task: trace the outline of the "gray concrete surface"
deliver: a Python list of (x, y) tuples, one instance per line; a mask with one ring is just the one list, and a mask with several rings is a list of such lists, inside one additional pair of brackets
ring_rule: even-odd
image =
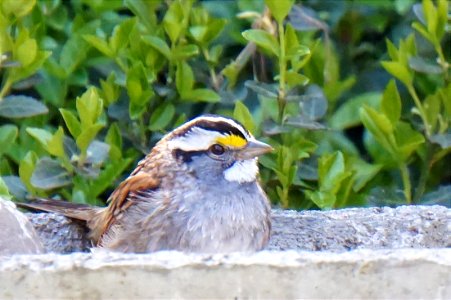
[[(341, 252), (356, 249), (384, 249), (407, 248), (436, 248), (451, 247), (451, 210), (441, 206), (403, 206), (396, 208), (362, 208), (325, 211), (296, 211), (272, 210), (272, 234), (267, 250), (300, 250)], [(43, 243), (48, 251), (60, 253), (69, 253), (77, 251), (89, 251), (90, 244), (86, 237), (86, 230), (82, 224), (55, 214), (27, 214), (42, 239)]]
[(266, 298), (281, 299), (451, 299), (451, 210), (440, 206), (407, 206), (395, 208), (365, 208), (330, 211), (307, 211), (301, 212), (273, 210), (273, 223), (272, 236), (267, 250), (256, 253), (236, 253), (225, 255), (187, 254), (176, 252), (160, 252), (142, 255), (114, 253), (95, 248), (92, 253), (58, 254), (78, 251), (89, 251), (89, 242), (86, 238), (86, 230), (82, 224), (54, 214), (27, 214), (48, 252), (57, 252), (40, 255), (0, 255), (0, 299), (127, 299), (172, 298), (195, 299), (203, 298), (240, 299)]
[(216, 299), (249, 299), (260, 298), (285, 299), (451, 299), (451, 249), (398, 249), (396, 250), (358, 250), (340, 253), (298, 251), (259, 252), (254, 254), (206, 255), (185, 254), (178, 252), (160, 252), (143, 255), (130, 255), (100, 251), (93, 253), (76, 253), (69, 255), (46, 254), (48, 255), (0, 257), (0, 299), (28, 299), (32, 298), (51, 299), (141, 299), (162, 298), (199, 299), (203, 298)]

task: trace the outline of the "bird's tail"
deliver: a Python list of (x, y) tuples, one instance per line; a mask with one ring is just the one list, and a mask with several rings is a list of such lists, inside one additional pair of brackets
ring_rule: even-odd
[(101, 209), (100, 207), (96, 207), (83, 204), (71, 203), (66, 201), (60, 200), (36, 198), (29, 202), (16, 203), (17, 206), (28, 209), (50, 212), (61, 214), (70, 218), (84, 221), (88, 221), (92, 219)]

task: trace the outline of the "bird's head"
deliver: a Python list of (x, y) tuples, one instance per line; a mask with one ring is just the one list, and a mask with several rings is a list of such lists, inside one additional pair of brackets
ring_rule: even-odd
[(189, 168), (195, 172), (197, 177), (212, 178), (216, 176), (222, 176), (226, 181), (242, 183), (255, 181), (258, 173), (257, 157), (273, 150), (271, 146), (255, 139), (249, 131), (245, 129), (243, 125), (233, 119), (215, 115), (204, 115), (196, 118), (180, 126), (166, 136), (162, 141), (166, 142), (168, 147), (172, 154), (179, 163), (187, 164)]

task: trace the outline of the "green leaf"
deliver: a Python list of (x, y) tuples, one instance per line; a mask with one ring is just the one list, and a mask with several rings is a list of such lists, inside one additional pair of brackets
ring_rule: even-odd
[(123, 155), (122, 154), (122, 138), (120, 130), (118, 126), (117, 122), (114, 122), (109, 128), (105, 138), (105, 142), (110, 146), (110, 150), (109, 154), (111, 161), (114, 161), (121, 160)]
[(379, 107), (379, 103), (381, 102), (381, 94), (378, 92), (367, 92), (369, 93), (364, 93), (350, 99), (343, 103), (336, 111), (329, 120), (329, 126), (335, 129), (341, 130), (356, 126), (362, 123), (359, 114), (359, 109), (365, 105), (369, 107), (375, 108)]
[(360, 109), (360, 116), (362, 121), (366, 128), (370, 130), (374, 134), (377, 136), (384, 136), (393, 133), (393, 126), (387, 116), (378, 112), (374, 109), (367, 106), (365, 106)]
[(350, 160), (350, 165), (354, 173), (353, 177), (355, 178), (353, 185), (353, 191), (358, 192), (363, 188), (364, 188), (366, 184), (374, 178), (382, 168), (384, 166), (381, 164), (371, 164), (364, 161), (357, 157), (352, 157)]
[[(64, 73), (61, 78), (55, 76), (46, 71), (50, 69), (48, 66), (51, 60), (48, 60), (45, 65), (46, 70), (42, 70), (40, 73), (40, 81), (35, 87), (41, 96), (41, 97), (45, 103), (49, 103), (57, 107), (63, 107), (66, 97), (68, 84)], [(60, 76), (61, 74), (57, 75)]]
[(143, 79), (145, 76), (142, 64), (137, 64), (127, 73), (127, 77), (126, 82), (127, 92), (130, 98), (130, 101), (134, 103), (139, 103), (143, 94), (143, 89), (146, 89), (144, 88), (142, 83)]
[(0, 179), (0, 197), (4, 199), (10, 200), (11, 198), (11, 194), (9, 192), (8, 188), (6, 184), (3, 180), (1, 176)]
[(86, 153), (87, 149), (90, 144), (94, 139), (98, 133), (104, 126), (103, 124), (94, 124), (86, 127), (82, 130), (80, 134), (76, 139), (76, 143), (82, 153)]
[(436, 43), (436, 39), (435, 38), (432, 34), (427, 31), (423, 25), (417, 22), (413, 22), (412, 24), (412, 28), (413, 28), (419, 32), (423, 37), (433, 44)]
[(83, 93), (81, 97), (77, 97), (76, 104), (77, 109), (81, 123), (82, 132), (88, 127), (97, 122), (97, 120), (103, 111), (103, 101), (99, 96), (95, 87), (91, 87), (84, 93)]
[(394, 129), (389, 119), (383, 114), (378, 112), (372, 108), (365, 106), (360, 109), (359, 113), (362, 122), (367, 129), (371, 132), (374, 137), (380, 144), (384, 149), (392, 155), (395, 160), (401, 157), (395, 157), (399, 154), (395, 140), (394, 133), (393, 134)]
[(194, 83), (194, 75), (192, 70), (190, 66), (184, 61), (181, 62), (177, 64), (176, 77), (176, 84), (177, 90), (181, 96), (183, 98), (187, 98), (183, 95), (188, 92), (192, 90)]
[(204, 89), (200, 88), (202, 89), (197, 89), (191, 90), (187, 92), (183, 95), (183, 99), (186, 100), (192, 100), (196, 102), (198, 101), (202, 102), (206, 102), (215, 103), (220, 101), (221, 97), (214, 91), (210, 89)]
[(193, 44), (187, 44), (189, 45), (184, 45), (178, 46), (174, 48), (171, 55), (172, 59), (177, 60), (183, 60), (196, 55), (200, 52), (197, 46)]
[(18, 176), (8, 175), (10, 176), (5, 176), (1, 177), (6, 185), (9, 191), (9, 192), (14, 199), (17, 200), (25, 201), (28, 194), (29, 194), (25, 186), (22, 182), (20, 178)]
[(108, 158), (110, 150), (110, 145), (106, 143), (97, 140), (93, 140), (89, 145), (87, 151), (86, 161), (87, 163), (92, 165), (92, 169), (96, 168), (103, 165), (104, 163)]
[(77, 118), (74, 113), (66, 109), (61, 108), (59, 110), (69, 131), (74, 138), (77, 138), (81, 132), (81, 124)]
[(48, 141), (47, 146), (47, 151), (51, 154), (57, 157), (61, 158), (65, 157), (65, 153), (63, 145), (64, 133), (63, 127), (59, 127), (57, 131), (53, 134), (52, 138)]
[(110, 125), (107, 133), (105, 138), (105, 142), (109, 144), (111, 146), (115, 146), (119, 149), (122, 149), (122, 137), (121, 132), (117, 123), (118, 122), (115, 122)]
[(20, 159), (19, 168), (19, 175), (22, 182), (23, 182), (27, 189), (30, 193), (34, 193), (34, 189), (30, 182), (38, 157), (33, 151), (29, 151), (21, 161)]
[(437, 1), (437, 16), (436, 37), (439, 42), (443, 37), (446, 32), (446, 30), (448, 22), (448, 8), (449, 2), (445, 0), (441, 0)]
[(388, 53), (392, 61), (398, 61), (399, 57), (398, 54), (398, 50), (394, 44), (388, 39), (386, 39), (386, 42)]
[(212, 42), (213, 40), (217, 38), (223, 29), (227, 22), (227, 20), (225, 19), (212, 19), (208, 24), (208, 30), (202, 41), (203, 41), (204, 44), (208, 44)]
[(293, 24), (287, 23), (285, 31), (285, 38), (284, 43), (286, 51), (286, 57), (289, 58), (296, 55), (297, 50), (295, 49), (299, 47), (300, 47), (297, 35), (292, 25)]
[(20, 80), (24, 79), (30, 76), (36, 72), (43, 64), (46, 60), (51, 54), (51, 52), (49, 51), (38, 51), (33, 61), (29, 65), (19, 68), (11, 69), (9, 78), (12, 82), (16, 82)]
[(428, 125), (430, 128), (431, 133), (436, 131), (437, 123), (442, 114), (441, 113), (441, 108), (440, 89), (437, 93), (430, 95), (428, 95), (424, 101), (423, 107), (428, 121)]
[(320, 89), (316, 92), (309, 93), (303, 97), (302, 101), (300, 102), (301, 112), (302, 115), (307, 117), (312, 120), (317, 120), (325, 116), (327, 112), (328, 104), (327, 100), (324, 96), (324, 94)]
[(235, 119), (243, 124), (245, 128), (247, 128), (251, 133), (255, 131), (256, 127), (254, 121), (253, 123), (253, 119), (252, 115), (249, 110), (241, 101), (237, 101), (236, 103), (235, 101), (235, 106), (233, 114), (234, 119)]
[(435, 34), (437, 25), (437, 15), (436, 10), (431, 0), (424, 0), (422, 1), (423, 13), (425, 18), (428, 31), (432, 34)]
[(131, 32), (136, 25), (137, 18), (128, 18), (130, 19), (125, 19), (122, 23), (116, 26), (115, 27), (109, 42), (110, 47), (113, 53), (119, 53), (120, 49), (127, 47), (129, 41), (130, 35)]
[(323, 155), (319, 160), (319, 164), (318, 168), (320, 185), (320, 190), (324, 192), (325, 191), (330, 192), (335, 195), (339, 190), (341, 181), (345, 178), (349, 176), (349, 172), (346, 172), (344, 158), (341, 152), (337, 151), (337, 152), (330, 154)]
[(6, 15), (13, 14), (14, 14), (15, 17), (20, 18), (25, 16), (29, 14), (35, 5), (36, 4), (36, 0), (2, 0), (0, 4), (1, 5), (1, 9)]
[(204, 25), (199, 25), (195, 26), (191, 26), (189, 29), (189, 31), (191, 35), (197, 42), (202, 43), (208, 31), (208, 27)]
[(35, 39), (27, 38), (24, 42), (17, 46), (16, 51), (14, 57), (19, 61), (20, 61), (22, 67), (26, 67), (30, 65), (35, 59), (37, 55), (38, 49), (37, 43)]
[(337, 199), (336, 200), (336, 195), (332, 194), (334, 193), (319, 191), (308, 191), (306, 190), (305, 192), (308, 198), (316, 204), (319, 208), (324, 210), (327, 209), (332, 209)]
[(275, 19), (278, 21), (276, 22), (282, 23), (290, 11), (294, 3), (294, 0), (265, 0), (265, 4), (267, 5)]
[(417, 150), (419, 146), (425, 142), (424, 136), (412, 128), (410, 124), (403, 122), (398, 122), (395, 132), (395, 136), (397, 145), (399, 150), (398, 151), (401, 157), (404, 162), (410, 156), (413, 151)]
[(148, 125), (149, 130), (154, 131), (163, 130), (170, 123), (173, 118), (175, 114), (175, 106), (170, 103), (163, 103), (163, 104), (157, 107), (155, 111), (153, 111), (149, 122), (149, 127)]
[(0, 100), (0, 116), (7, 118), (21, 118), (30, 117), (34, 116), (48, 113), (48, 108), (41, 102), (34, 98), (26, 96), (8, 96)]
[(402, 82), (407, 86), (411, 86), (413, 78), (413, 74), (410, 72), (408, 68), (399, 62), (382, 61), (384, 62), (380, 62), (387, 72), (388, 72), (393, 76), (398, 79)]
[(441, 66), (437, 63), (433, 61), (428, 61), (422, 57), (414, 56), (409, 59), (409, 67), (414, 70), (418, 72), (429, 74), (440, 74), (444, 71)]
[(26, 129), (27, 133), (29, 134), (39, 142), (43, 147), (43, 148), (47, 150), (48, 149), (48, 145), (50, 141), (52, 138), (52, 134), (49, 132), (43, 129), (37, 128), (33, 128), (29, 127), (27, 128)]
[(83, 37), (91, 46), (95, 48), (106, 56), (112, 58), (114, 57), (114, 53), (106, 41), (101, 38), (94, 35), (83, 35)]
[(250, 89), (257, 93), (257, 94), (268, 98), (272, 98), (277, 99), (278, 95), (277, 96), (277, 91), (275, 87), (271, 85), (265, 83), (254, 81), (249, 80), (245, 82), (245, 86)]
[(411, 32), (405, 39), (401, 39), (399, 45), (399, 61), (402, 65), (407, 67), (408, 65), (408, 61), (409, 57), (414, 56), (416, 56), (416, 52), (415, 35)]
[(277, 40), (274, 36), (267, 32), (263, 30), (257, 29), (251, 29), (243, 32), (242, 34), (245, 39), (255, 43), (256, 44), (262, 48), (272, 53), (278, 57), (280, 53), (280, 48), (279, 44)]
[(171, 60), (171, 51), (169, 47), (166, 42), (162, 39), (156, 36), (147, 35), (142, 37), (143, 41), (151, 46), (156, 50), (162, 54), (166, 59)]
[(64, 69), (66, 76), (68, 76), (75, 71), (77, 67), (83, 63), (86, 59), (86, 56), (89, 49), (90, 48), (88, 44), (79, 34), (75, 34), (65, 43), (61, 51), (60, 58), (60, 66)]
[(176, 42), (179, 36), (183, 29), (183, 24), (184, 14), (182, 6), (179, 1), (175, 1), (170, 4), (169, 8), (166, 13), (163, 20), (163, 24), (164, 28), (170, 39), (173, 44)]
[(243, 66), (242, 66), (236, 62), (238, 61), (233, 61), (224, 68), (221, 72), (227, 79), (228, 81), (228, 86), (229, 88), (233, 88), (236, 84), (238, 77)]
[(30, 181), (33, 187), (45, 190), (48, 190), (66, 186), (71, 184), (71, 181), (69, 175), (65, 169), (61, 166), (59, 162), (48, 157), (43, 157), (36, 162), (36, 167), (31, 177)]
[(154, 92), (150, 84), (153, 78), (147, 78), (150, 77), (146, 74), (146, 70), (141, 61), (137, 61), (129, 71), (127, 74), (126, 85), (128, 94), (130, 99), (130, 103), (129, 112), (131, 119), (135, 120), (140, 117), (145, 110), (147, 105), (152, 97), (154, 96)]
[(110, 73), (110, 74), (106, 80), (104, 80), (100, 79), (100, 84), (102, 89), (102, 93), (101, 95), (102, 97), (105, 101), (104, 105), (107, 107), (117, 101), (120, 95), (121, 90), (117, 83), (116, 82), (116, 76), (114, 72)]
[(18, 130), (16, 126), (11, 124), (8, 124), (0, 126), (0, 146), (1, 144), (0, 151), (0, 157), (9, 150), (12, 145), (16, 140), (18, 136)]
[(137, 0), (125, 0), (123, 4), (132, 11), (135, 16), (138, 16), (140, 22), (146, 27), (148, 31), (155, 29), (156, 21), (156, 17), (155, 13), (157, 9), (161, 4), (157, 1)]
[(306, 46), (302, 45), (297, 45), (299, 46), (291, 47), (287, 50), (287, 51), (286, 55), (287, 59), (299, 58), (307, 55), (311, 54), (311, 53), (310, 49)]
[(304, 75), (297, 72), (295, 72), (291, 70), (290, 70), (286, 72), (286, 81), (291, 88), (297, 86), (304, 86), (309, 83), (309, 78)]
[(209, 55), (207, 59), (207, 62), (214, 65), (217, 65), (222, 54), (224, 48), (223, 45), (214, 45), (209, 51)]
[(396, 124), (400, 118), (401, 112), (401, 99), (397, 89), (396, 84), (394, 80), (390, 80), (385, 90), (382, 98), (381, 107), (382, 112), (385, 114), (392, 124)]

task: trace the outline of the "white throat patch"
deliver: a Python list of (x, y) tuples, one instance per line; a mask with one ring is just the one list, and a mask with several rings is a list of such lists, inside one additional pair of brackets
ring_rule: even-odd
[(241, 161), (236, 161), (233, 165), (224, 171), (224, 176), (226, 180), (234, 182), (242, 183), (247, 182), (251, 182), (255, 180), (258, 172), (257, 159), (251, 159), (247, 160)]

